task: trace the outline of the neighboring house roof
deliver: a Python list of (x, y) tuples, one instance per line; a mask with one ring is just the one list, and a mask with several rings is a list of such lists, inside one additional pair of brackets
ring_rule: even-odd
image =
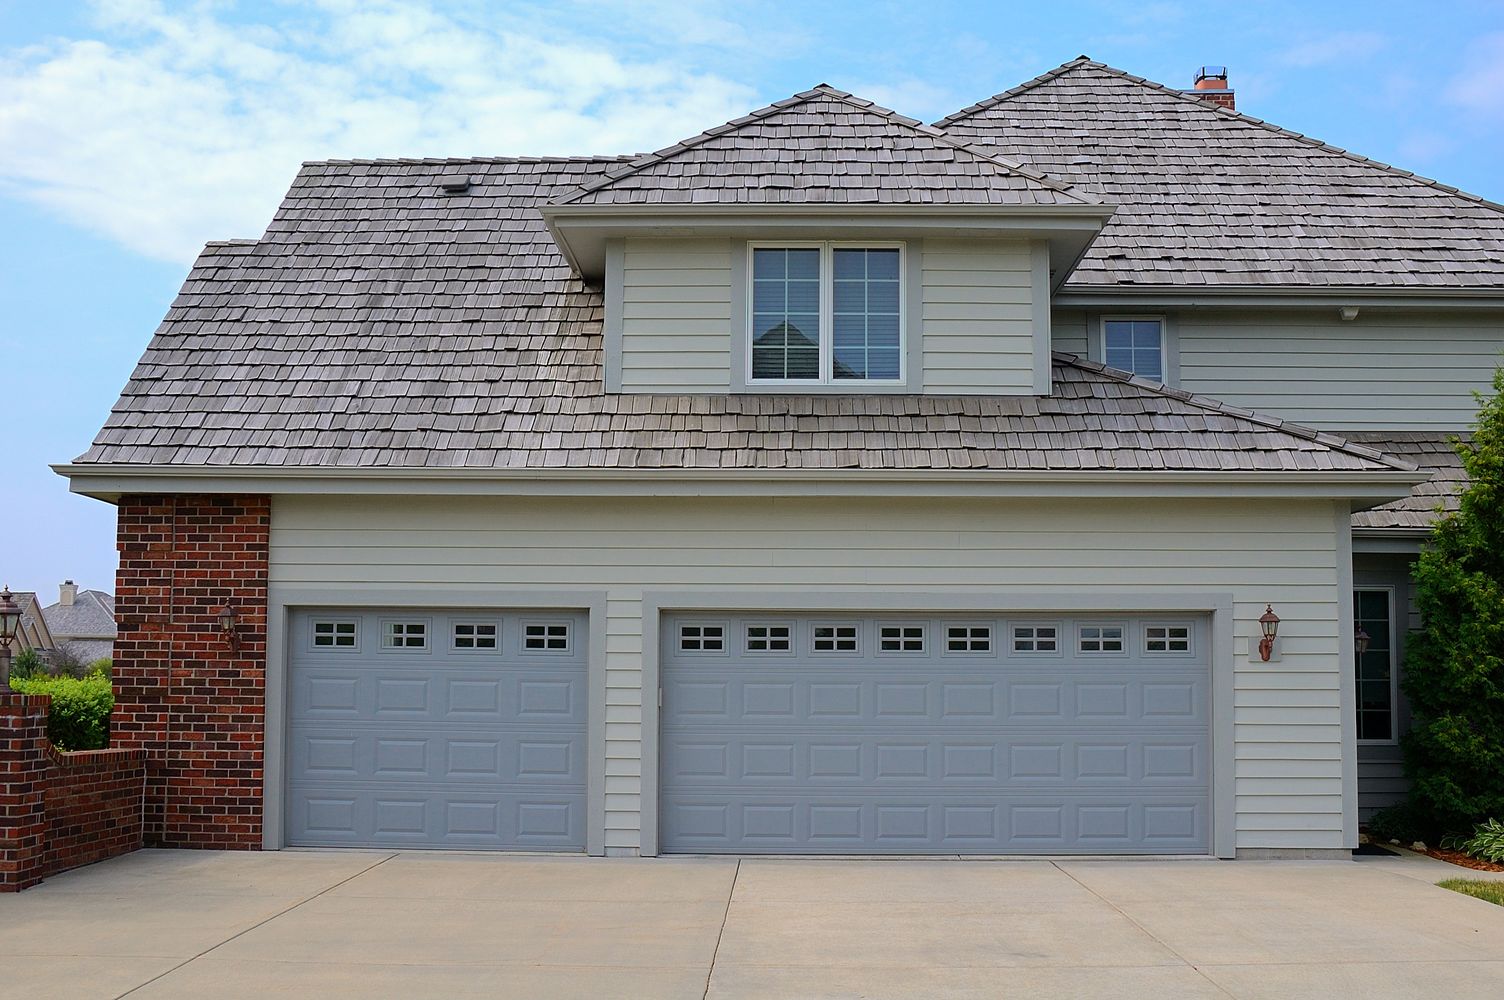
[(1018, 163), (969, 145), (935, 128), (823, 84), (611, 170), (555, 202), (570, 205), (731, 204), (740, 205), (1012, 205), (1035, 206), (1097, 204), (1095, 200)]
[(1344, 432), (1348, 440), (1362, 443), (1413, 463), (1421, 470), (1434, 470), (1433, 478), (1414, 487), (1411, 496), (1353, 515), (1353, 527), (1372, 529), (1429, 529), (1437, 519), (1438, 512), (1451, 513), (1459, 509), (1459, 494), (1467, 482), (1461, 460), (1451, 442), (1456, 438), (1468, 439), (1468, 433), (1381, 431)]
[(949, 134), (1015, 159), (1118, 207), (1065, 286), (1066, 291), (1124, 287), (1332, 289), (1336, 288), (1504, 290), (1504, 208), (1414, 174), (1362, 157), (1082, 57), (937, 122)]
[(60, 641), (56, 649), (82, 664), (91, 664), (101, 659), (111, 658), (113, 654), (114, 639), (73, 639)]
[(301, 468), (642, 469), (877, 469), (1366, 471), (1409, 467), (1337, 438), (1170, 389), (1064, 355), (1056, 355), (1053, 396), (787, 395), (609, 395), (602, 378), (602, 295), (572, 275), (535, 208), (615, 161), (483, 160), (462, 163), (472, 182), (467, 196), (445, 195), (439, 180), (456, 172), (453, 161), (330, 162), (305, 166), (261, 242), (211, 244), (200, 257), (100, 434), (80, 463)]
[(14, 653), (30, 649), (45, 651), (55, 648), (55, 641), (49, 630), (35, 592), (16, 592), (11, 595), (13, 600), (22, 610), (17, 636), (18, 642), (13, 648)]
[(55, 603), (43, 609), (42, 613), (53, 636), (60, 644), (73, 639), (113, 639), (117, 634), (113, 596), (96, 590), (78, 590), (72, 605)]

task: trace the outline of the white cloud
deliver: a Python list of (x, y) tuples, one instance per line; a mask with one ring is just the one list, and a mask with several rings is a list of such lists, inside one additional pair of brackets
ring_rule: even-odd
[[(553, 40), (545, 25), (504, 18), (481, 6), (471, 15), (439, 11), (425, 0), (329, 0), (315, 9), (287, 9), (278, 24), (240, 23), (234, 9), (206, 5), (170, 10), (151, 0), (111, 0), (96, 6), (97, 37), (61, 40), (0, 54), (0, 191), (49, 207), (70, 222), (105, 235), (144, 255), (172, 261), (190, 261), (206, 239), (259, 235), (301, 160), (331, 157), (619, 153), (656, 148), (739, 114), (759, 103), (749, 88), (671, 57), (622, 56), (603, 45)], [(715, 20), (689, 20), (686, 30), (696, 37), (720, 30)]]

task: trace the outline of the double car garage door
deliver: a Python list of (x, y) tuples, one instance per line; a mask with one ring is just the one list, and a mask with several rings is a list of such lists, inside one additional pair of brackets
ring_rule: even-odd
[[(1044, 616), (671, 615), (663, 621), (659, 756), (660, 842), (666, 853), (1206, 853), (1209, 843), (1209, 628), (1204, 616)], [(290, 845), (582, 851), (585, 843), (587, 740), (585, 617), (572, 613), (386, 612), (301, 612), (292, 619), (286, 831)]]

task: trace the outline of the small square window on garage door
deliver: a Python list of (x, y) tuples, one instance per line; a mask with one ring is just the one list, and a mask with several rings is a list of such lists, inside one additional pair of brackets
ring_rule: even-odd
[(1192, 653), (1192, 628), (1189, 624), (1179, 623), (1151, 623), (1144, 626), (1144, 650), (1146, 654), (1157, 655), (1188, 655)]
[(927, 649), (927, 627), (922, 624), (878, 624), (878, 652), (885, 654), (923, 654)]
[(312, 647), (317, 650), (359, 651), (359, 621), (353, 620), (314, 619), (312, 623)]
[(682, 652), (719, 654), (726, 652), (728, 647), (727, 640), (728, 627), (724, 622), (715, 623), (695, 623), (681, 624), (679, 632), (679, 647)]
[(430, 623), (426, 620), (383, 620), (381, 625), (382, 649), (386, 651), (421, 651), (427, 649)]
[(522, 624), (523, 634), (523, 647), (525, 652), (566, 654), (570, 652), (572, 640), (570, 623), (561, 621), (527, 621)]
[(452, 649), (458, 652), (484, 652), (498, 649), (500, 642), (500, 627), (495, 621), (457, 621), (452, 623)]
[(1120, 654), (1126, 651), (1125, 626), (1121, 624), (1083, 624), (1078, 627), (1078, 652), (1084, 654)]
[(745, 624), (744, 647), (746, 652), (761, 654), (791, 654), (793, 650), (793, 623), (758, 622)]
[(811, 647), (813, 653), (856, 653), (860, 652), (859, 632), (860, 626), (854, 623), (849, 624), (829, 623), (816, 623), (811, 629)]

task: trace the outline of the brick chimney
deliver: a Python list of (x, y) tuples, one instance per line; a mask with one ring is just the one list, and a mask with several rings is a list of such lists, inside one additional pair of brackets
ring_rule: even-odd
[(1235, 111), (1235, 92), (1229, 88), (1227, 70), (1226, 66), (1202, 66), (1196, 72), (1193, 89), (1184, 92), (1220, 107)]
[(63, 606), (73, 606), (75, 602), (78, 590), (77, 585), (71, 580), (66, 580), (59, 586), (59, 603)]

